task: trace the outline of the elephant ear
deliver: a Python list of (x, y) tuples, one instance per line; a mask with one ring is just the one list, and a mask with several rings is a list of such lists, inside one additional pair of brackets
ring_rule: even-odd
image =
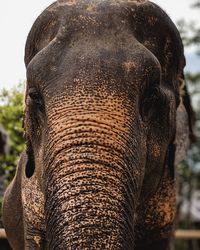
[(184, 158), (189, 147), (191, 143), (195, 141), (195, 137), (193, 131), (193, 129), (195, 121), (195, 115), (193, 110), (191, 106), (190, 97), (188, 93), (183, 74), (180, 78), (180, 82), (182, 83), (180, 87), (180, 99), (181, 97), (180, 103), (177, 109), (176, 116), (176, 135), (175, 142), (176, 146), (175, 165), (179, 164)]
[(36, 20), (32, 27), (27, 39), (25, 51), (25, 60), (26, 68), (30, 62), (38, 52), (39, 52), (49, 44), (55, 37), (58, 32), (59, 26), (59, 21), (57, 8), (58, 4), (57, 2), (56, 2), (51, 5), (45, 10), (42, 13)]

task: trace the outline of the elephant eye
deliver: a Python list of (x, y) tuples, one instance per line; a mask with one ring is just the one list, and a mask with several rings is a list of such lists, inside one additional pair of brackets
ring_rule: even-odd
[(156, 113), (160, 113), (158, 112), (159, 108), (159, 98), (158, 89), (156, 88), (148, 88), (143, 94), (142, 99), (141, 97), (140, 108), (140, 112), (142, 119), (144, 122), (148, 122), (153, 119), (155, 118)]
[(167, 112), (169, 112), (168, 108), (169, 106), (169, 99), (165, 92), (162, 88), (157, 86), (153, 86), (153, 87), (147, 89), (144, 93), (141, 99), (140, 106), (140, 112), (142, 119), (144, 122), (148, 122), (158, 120), (156, 121), (160, 121), (164, 120), (163, 115), (166, 116)]
[(39, 93), (35, 88), (30, 88), (28, 92), (29, 97), (37, 104), (40, 104), (41, 106), (42, 102), (41, 95)]
[(152, 102), (154, 102), (153, 98), (148, 98), (150, 99), (145, 99), (142, 101), (140, 111), (142, 119), (144, 122), (148, 122), (151, 118), (153, 114), (153, 107), (154, 103)]

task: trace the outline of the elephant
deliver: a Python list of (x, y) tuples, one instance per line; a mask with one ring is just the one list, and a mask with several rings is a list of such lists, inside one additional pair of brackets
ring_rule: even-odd
[(166, 13), (154, 3), (144, 0), (58, 0), (48, 7), (36, 20), (28, 36), (25, 51), (25, 61), (27, 72), (27, 81), (25, 95), (24, 125), (26, 141), (26, 149), (21, 155), (14, 179), (6, 191), (3, 206), (3, 221), (10, 244), (14, 250), (29, 249), (104, 249), (165, 250), (170, 249), (170, 242), (173, 237), (176, 209), (176, 166), (184, 158), (193, 134), (193, 116), (184, 76), (185, 61), (183, 44), (178, 30)]

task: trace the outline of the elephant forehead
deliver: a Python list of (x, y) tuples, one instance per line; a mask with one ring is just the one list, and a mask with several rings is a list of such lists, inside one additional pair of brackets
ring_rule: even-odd
[[(60, 46), (59, 50), (62, 51), (62, 55), (55, 53), (60, 57), (65, 54), (66, 50), (74, 49), (78, 43), (87, 45), (88, 52), (94, 50), (98, 51), (99, 45), (105, 48), (122, 48), (130, 54), (130, 51), (140, 51), (140, 48), (133, 46), (138, 42), (146, 49), (146, 53), (150, 52), (157, 58), (161, 65), (164, 73), (166, 72), (166, 78), (171, 78), (167, 71), (171, 71), (176, 70), (173, 65), (179, 66), (179, 61), (182, 50), (180, 39), (175, 27), (169, 18), (160, 8), (148, 1), (138, 0), (127, 1), (123, 0), (78, 0), (60, 0), (55, 3), (44, 11), (34, 24), (27, 41), (25, 61), (27, 66), (40, 50), (44, 56), (48, 59), (44, 49), (50, 47), (54, 52), (55, 39), (60, 42)], [(133, 63), (124, 63), (124, 68), (128, 73), (133, 66)], [(80, 46), (83, 53), (85, 50), (84, 46)], [(55, 71), (56, 66), (50, 67)], [(91, 56), (92, 53), (87, 54)], [(63, 47), (66, 48), (65, 52)]]
[[(82, 1), (70, 0), (68, 1), (59, 1), (56, 11), (60, 21), (61, 27), (60, 32), (62, 35), (70, 32), (84, 31), (85, 35), (88, 31), (92, 32), (96, 35), (100, 34), (105, 31), (113, 29), (116, 31), (122, 31), (128, 28), (129, 20), (130, 16), (132, 15), (134, 19), (138, 18), (136, 14), (134, 17), (135, 10), (137, 6), (145, 3), (147, 1), (126, 1), (122, 0), (114, 1), (115, 0), (107, 1), (94, 0)], [(149, 22), (156, 21), (156, 18), (151, 17)]]
[[(36, 82), (42, 86), (47, 87), (48, 91), (52, 92), (50, 96), (62, 94), (62, 92), (69, 93), (74, 92), (74, 87), (80, 90), (83, 85), (91, 94), (94, 91), (101, 92), (102, 87), (106, 89), (108, 93), (118, 92), (124, 93), (129, 97), (133, 98), (139, 94), (140, 90), (146, 83), (148, 79), (160, 79), (160, 65), (156, 57), (134, 38), (127, 35), (123, 40), (123, 35), (119, 35), (114, 41), (110, 35), (102, 40), (97, 38), (91, 38), (91, 41), (86, 38), (74, 40), (73, 38), (67, 45), (63, 40), (61, 43), (57, 40), (37, 55), (28, 68), (28, 82)], [(127, 43), (130, 39), (131, 44)]]
[[(105, 1), (99, 0), (87, 0), (89, 1), (81, 0), (59, 0), (57, 1), (60, 6), (65, 5), (72, 6), (70, 5), (85, 4), (88, 6), (93, 6), (98, 3), (103, 2), (107, 2), (104, 0)], [(116, 1), (109, 1), (113, 4), (118, 4), (122, 2), (129, 2), (133, 3), (138, 4), (146, 2), (146, 0), (125, 0), (127, 1), (123, 0), (118, 0)]]

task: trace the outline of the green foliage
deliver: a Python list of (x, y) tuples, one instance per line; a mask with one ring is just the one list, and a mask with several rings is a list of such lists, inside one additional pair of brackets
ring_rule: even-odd
[(21, 83), (20, 85), (9, 91), (3, 89), (0, 93), (0, 122), (1, 126), (5, 129), (8, 134), (9, 138), (9, 143), (10, 151), (8, 155), (4, 156), (0, 156), (0, 175), (5, 175), (7, 183), (12, 179), (15, 171), (17, 162), (19, 155), (24, 149), (24, 142), (23, 134), (24, 132), (22, 127), (23, 117), (23, 87)]

